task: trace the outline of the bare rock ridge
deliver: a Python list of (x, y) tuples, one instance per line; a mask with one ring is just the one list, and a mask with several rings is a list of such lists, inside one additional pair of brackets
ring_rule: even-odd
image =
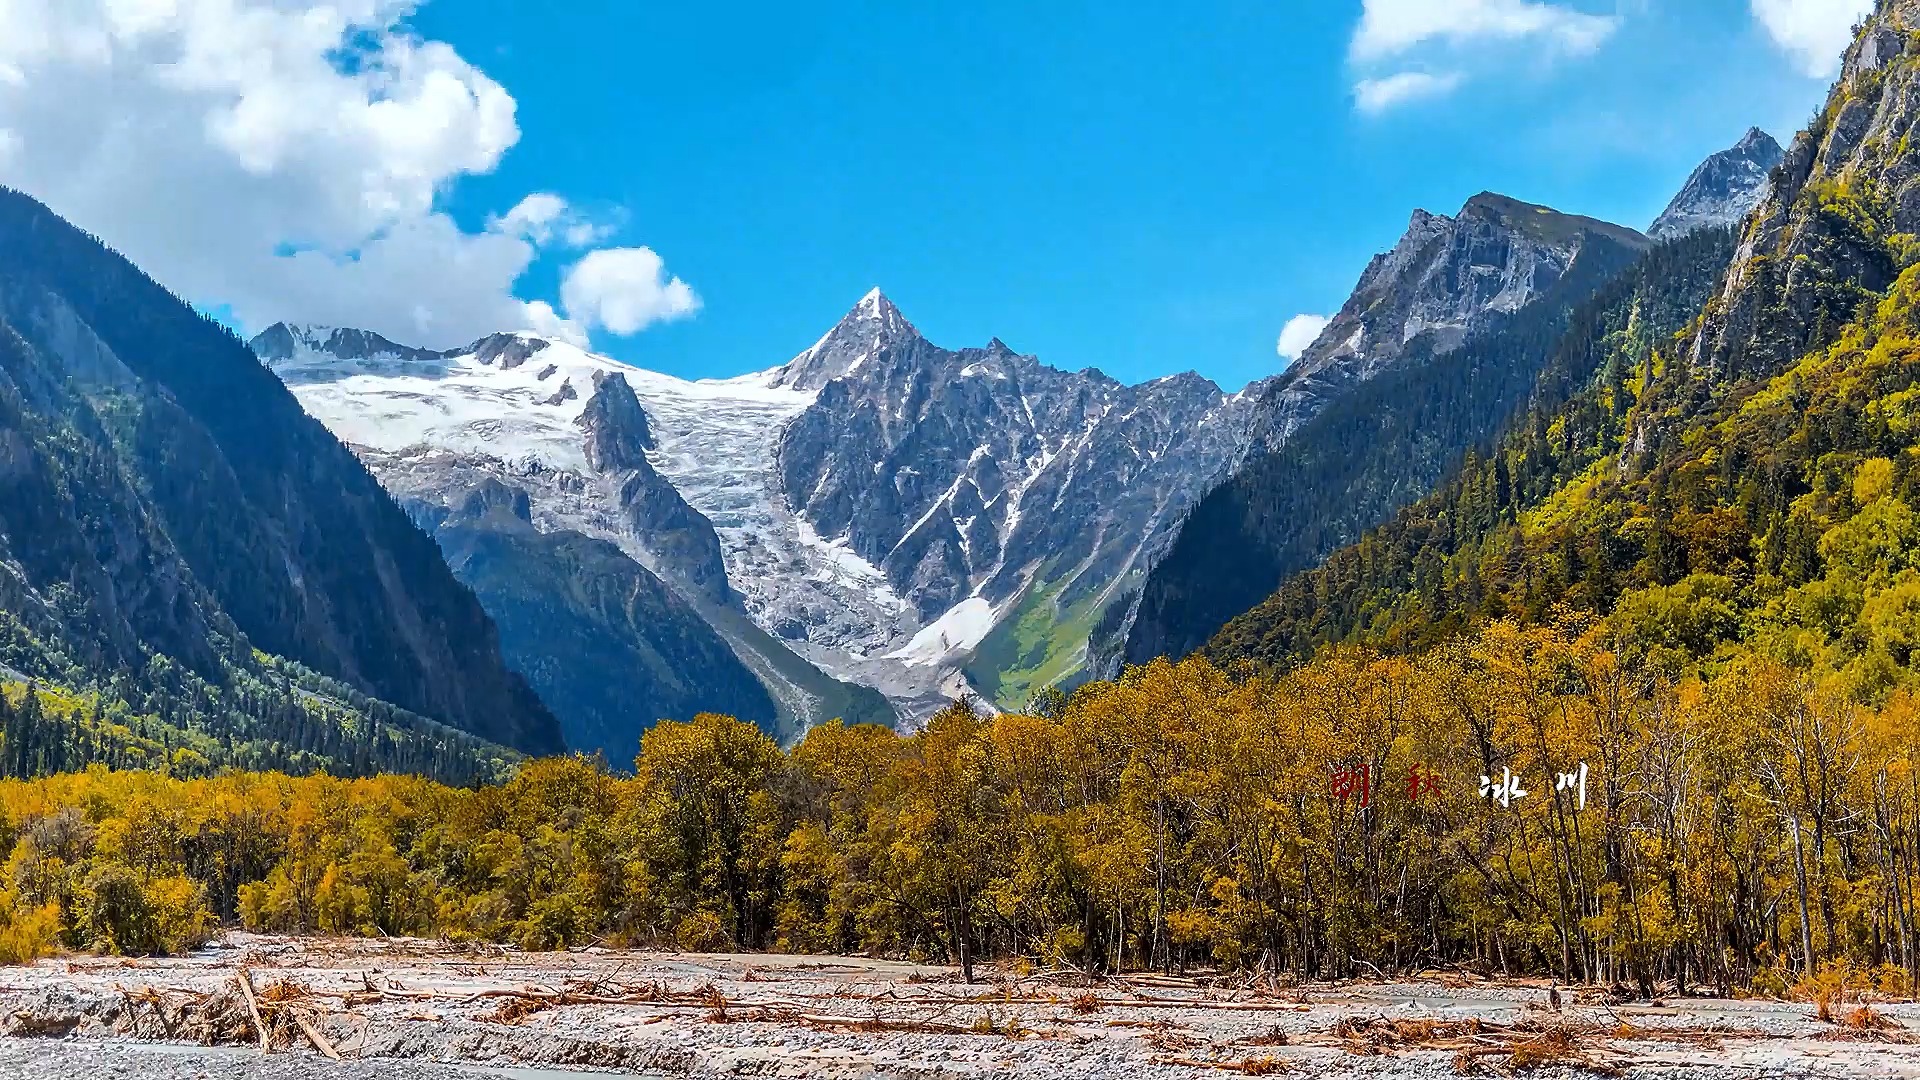
[(1631, 229), (1483, 192), (1468, 200), (1453, 217), (1416, 210), (1401, 241), (1369, 263), (1350, 297), (1320, 335), (1284, 375), (1268, 384), (1258, 440), (1263, 449), (1276, 449), (1333, 396), (1402, 362), (1445, 353), (1531, 303), (1560, 279), (1582, 250), (1595, 240), (1637, 251), (1649, 245), (1646, 237)]
[(645, 414), (623, 374), (595, 373), (593, 394), (578, 423), (587, 434), (586, 451), (589, 465), (598, 472), (647, 466), (646, 452), (656, 445)]
[(1556, 281), (1590, 236), (1631, 247), (1645, 247), (1648, 240), (1634, 230), (1483, 192), (1469, 199), (1455, 217), (1416, 211), (1404, 236), (1393, 249), (1372, 259), (1348, 301), (1294, 367), (1298, 376), (1309, 376), (1341, 363), (1358, 366), (1361, 377), (1402, 355), (1415, 340), (1426, 334), (1435, 352), (1453, 349), (1492, 318), (1515, 312)]
[(386, 356), (405, 361), (429, 361), (442, 359), (449, 354), (399, 345), (375, 333), (358, 329), (299, 326), (278, 323), (255, 337), (250, 344), (258, 356), (269, 361), (291, 359), (296, 348), (306, 347), (344, 359), (353, 359)]
[(1736, 225), (1743, 221), (1766, 194), (1772, 170), (1782, 162), (1785, 152), (1770, 135), (1755, 126), (1734, 146), (1710, 156), (1695, 169), (1672, 201), (1648, 229), (1648, 236), (1657, 241), (1666, 241), (1704, 228)]
[[(1103, 605), (1127, 589), (1187, 506), (1225, 473), (1244, 441), (1251, 402), (1191, 373), (1128, 387), (1096, 370), (1061, 372), (994, 340), (983, 348), (951, 350), (927, 342), (876, 292), (776, 380), (805, 382), (825, 362), (838, 372), (786, 429), (779, 446), (780, 488), (809, 526), (873, 567), (909, 610), (883, 645), (912, 667), (959, 664), (988, 698), (1014, 706), (1045, 682), (1076, 678), (1085, 668), (1088, 626)], [(1027, 641), (1015, 641), (1015, 628), (1027, 619)]]
[[(1126, 663), (1187, 654), (1277, 586), (1282, 577), (1418, 496), (1459, 453), (1489, 435), (1525, 394), (1566, 314), (1649, 248), (1648, 239), (1634, 230), (1483, 192), (1451, 217), (1416, 211), (1398, 244), (1370, 261), (1346, 304), (1288, 372), (1248, 389), (1255, 400), (1247, 449), (1228, 480), (1210, 488), (1173, 536), (1130, 606), (1109, 610), (1096, 641), (1098, 674), (1111, 675)], [(1412, 416), (1442, 406), (1448, 413), (1381, 439), (1377, 417)], [(1357, 412), (1336, 407), (1364, 395), (1368, 407)], [(1297, 511), (1308, 505), (1321, 507), (1309, 521)], [(1306, 494), (1322, 484), (1341, 490)], [(1437, 444), (1427, 432), (1448, 432)]]
[(672, 576), (715, 603), (726, 603), (730, 597), (721, 542), (711, 521), (689, 505), (672, 483), (658, 472), (646, 453), (657, 445), (645, 412), (623, 373), (595, 371), (592, 382), (595, 388), (577, 422), (585, 434), (585, 451), (589, 469), (614, 483), (621, 525), (650, 556), (648, 562), (656, 571)]
[[(1709, 308), (1692, 352), (1693, 363), (1720, 378), (1773, 369), (1804, 353), (1819, 338), (1850, 320), (1861, 302), (1891, 285), (1899, 270), (1882, 237), (1920, 232), (1920, 147), (1910, 135), (1920, 115), (1920, 37), (1920, 0), (1880, 0), (1845, 54), (1842, 70), (1824, 110), (1794, 139), (1744, 234), (1720, 299)], [(1787, 317), (1762, 317), (1776, 310)]]
[(472, 347), (472, 352), (481, 364), (499, 364), (502, 369), (511, 370), (525, 363), (547, 347), (548, 343), (542, 340), (524, 335), (497, 333), (476, 342)]

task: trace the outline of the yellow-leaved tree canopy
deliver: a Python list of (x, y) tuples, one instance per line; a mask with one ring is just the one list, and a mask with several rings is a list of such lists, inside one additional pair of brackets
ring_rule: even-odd
[(553, 948), (582, 942), (889, 954), (951, 961), (1016, 957), (1091, 970), (1229, 968), (1329, 977), (1460, 964), (1562, 978), (1780, 991), (1822, 967), (1912, 971), (1920, 880), (1920, 723), (1906, 691), (1863, 705), (1841, 671), (1818, 678), (1756, 651), (1729, 656), (1706, 676), (1622, 663), (1620, 625), (1567, 615), (1546, 625), (1498, 624), (1412, 659), (1343, 648), (1281, 676), (1224, 672), (1201, 659), (1149, 665), (1056, 699), (1037, 715), (986, 716), (957, 703), (914, 735), (829, 723), (786, 752), (750, 725), (714, 714), (651, 729), (630, 777), (580, 757), (529, 762), (505, 784), (460, 790), (409, 776), (351, 780), (255, 773), (186, 778), (104, 770), (0, 783), (0, 830), (12, 847), (0, 894), (0, 955), (19, 960), (60, 946), (137, 953), (187, 948), (227, 920), (265, 931), (448, 936)]

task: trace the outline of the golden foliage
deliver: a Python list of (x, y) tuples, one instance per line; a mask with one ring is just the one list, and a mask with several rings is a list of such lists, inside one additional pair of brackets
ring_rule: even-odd
[(12, 845), (0, 885), (0, 960), (18, 963), (57, 947), (156, 953), (192, 947), (222, 920), (268, 931), (441, 936), (553, 948), (593, 941), (675, 947), (863, 951), (964, 964), (989, 955), (1092, 970), (1210, 966), (1338, 977), (1454, 964), (1648, 987), (1666, 979), (1839, 1003), (1911, 990), (1920, 863), (1920, 703), (1898, 691), (1876, 710), (1848, 693), (1841, 676), (1817, 677), (1757, 653), (1729, 656), (1710, 679), (1621, 660), (1617, 623), (1568, 620), (1549, 626), (1495, 625), (1415, 659), (1337, 649), (1285, 676), (1225, 673), (1201, 660), (1155, 663), (1079, 691), (1047, 717), (983, 715), (956, 704), (913, 735), (830, 723), (786, 753), (750, 725), (711, 714), (650, 729), (630, 778), (583, 757), (530, 762), (502, 785), (459, 790), (404, 775), (357, 780), (242, 773), (199, 778), (103, 770), (0, 784), (0, 833)]

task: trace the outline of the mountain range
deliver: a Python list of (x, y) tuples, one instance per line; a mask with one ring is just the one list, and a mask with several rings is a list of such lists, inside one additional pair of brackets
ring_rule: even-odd
[[(1631, 229), (1483, 192), (1452, 216), (1416, 212), (1401, 243), (1369, 264), (1349, 301), (1292, 369), (1231, 394), (1190, 373), (1128, 387), (1095, 370), (1063, 372), (996, 341), (959, 351), (929, 343), (878, 288), (794, 358), (738, 379), (687, 381), (630, 367), (559, 341), (513, 332), (439, 352), (352, 329), (278, 324), (253, 339), (255, 352), (437, 538), (501, 627), (508, 658), (558, 710), (571, 745), (629, 757), (637, 731), (632, 702), (661, 717), (730, 710), (786, 737), (836, 715), (912, 725), (960, 694), (1015, 709), (1041, 690), (1114, 673), (1122, 661), (1191, 649), (1295, 570), (1423, 493), (1521, 404), (1573, 310), (1641, 257), (1651, 242)], [(1663, 218), (1697, 225), (1732, 219), (1764, 183), (1709, 161)], [(1258, 490), (1285, 490), (1294, 501), (1259, 510), (1284, 554), (1238, 549), (1218, 524)], [(1345, 456), (1365, 418), (1399, 420), (1411, 440), (1373, 437), (1365, 467), (1312, 465)], [(554, 663), (553, 642), (572, 641), (607, 661), (587, 666)], [(1713, 159), (1765, 156), (1759, 135)], [(1337, 513), (1305, 514), (1316, 502), (1340, 505)]]
[[(1565, 342), (1630, 310), (1637, 341), (1664, 334), (1715, 277), (1717, 228), (1773, 189), (1765, 136), (1754, 133), (1698, 170), (1660, 225), (1683, 239), (1658, 248), (1634, 230), (1483, 192), (1450, 216), (1416, 212), (1401, 242), (1369, 263), (1348, 302), (1293, 368), (1231, 393), (1189, 372), (1129, 387), (1094, 369), (1063, 372), (1000, 342), (955, 351), (927, 341), (878, 288), (793, 358), (732, 380), (682, 381), (527, 332), (501, 332), (454, 349), (426, 349), (355, 329), (277, 323), (244, 345), (35, 202), (8, 192), (0, 222), (0, 315), (12, 351), (9, 477), (24, 486), (1, 521), (8, 672), (94, 694), (101, 709), (143, 717), (140, 754), (187, 747), (211, 761), (287, 754), (269, 716), (304, 732), (292, 750), (346, 769), (420, 758), (462, 777), (519, 753), (593, 750), (624, 764), (651, 720), (717, 710), (749, 719), (785, 740), (828, 718), (913, 726), (958, 695), (1009, 708), (1140, 660), (1194, 649), (1298, 571), (1420, 497), (1539, 396), (1543, 378), (1581, 379)], [(1648, 278), (1687, 283), (1651, 293)]]
[[(792, 358), (733, 380), (679, 380), (526, 331), (431, 349), (355, 329), (276, 324), (246, 345), (39, 204), (0, 190), (0, 770), (20, 839), (0, 917), (18, 959), (66, 946), (130, 953), (187, 950), (221, 919), (264, 933), (442, 934), (557, 949), (592, 940), (616, 945), (944, 954), (970, 982), (975, 958), (1019, 958), (1039, 939), (1079, 972), (1216, 968), (1325, 981), (1454, 965), (1635, 991), (1786, 996), (1869, 969), (1882, 984), (1909, 981), (1920, 870), (1920, 225), (1920, 0), (1878, 0), (1853, 35), (1825, 106), (1784, 152), (1756, 131), (1700, 166), (1647, 233), (1483, 192), (1448, 216), (1419, 211), (1293, 367), (1232, 393), (1191, 374), (1134, 384), (1050, 367), (999, 342), (954, 351), (928, 342), (878, 289)], [(953, 701), (973, 692), (1026, 712), (1001, 718)]]
[[(1084, 661), (1087, 624), (1143, 568), (1168, 527), (1242, 452), (1251, 401), (1189, 374), (1129, 388), (1095, 371), (1058, 372), (999, 343), (955, 352), (928, 343), (878, 289), (790, 362), (738, 379), (691, 382), (632, 368), (568, 345), (523, 334), (496, 336), (447, 353), (402, 346), (362, 331), (277, 325), (255, 338), (253, 349), (436, 535), (498, 531), (598, 542), (602, 568), (616, 566), (632, 617), (615, 636), (650, 657), (667, 638), (720, 662), (579, 667), (550, 663), (545, 643), (603, 619), (599, 602), (582, 602), (576, 573), (533, 605), (499, 595), (505, 583), (553, 579), (553, 567), (522, 543), (514, 556), (497, 540), (478, 564), (459, 541), (453, 567), (488, 603), (515, 661), (549, 700), (584, 701), (595, 682), (621, 684), (606, 701), (646, 701), (663, 717), (727, 705), (785, 735), (834, 716), (913, 722), (961, 694), (981, 691), (1018, 705), (1032, 688), (1071, 676)], [(613, 739), (607, 710), (558, 706), (573, 744), (624, 754), (638, 729)], [(1005, 664), (978, 666), (984, 653), (1008, 653)]]
[(1823, 678), (1850, 702), (1885, 706), (1916, 687), (1915, 599), (1920, 589), (1920, 526), (1912, 402), (1920, 388), (1920, 279), (1910, 239), (1920, 228), (1920, 153), (1906, 139), (1920, 96), (1920, 71), (1907, 58), (1920, 3), (1882, 0), (1854, 38), (1826, 105), (1787, 151), (1700, 298), (1684, 276), (1647, 279), (1642, 298), (1670, 294), (1688, 315), (1650, 335), (1622, 331), (1626, 308), (1592, 329), (1587, 362), (1569, 369), (1562, 393), (1541, 392), (1501, 437), (1426, 496), (1298, 574), (1204, 642), (1215, 659), (1287, 666), (1337, 643), (1417, 652), (1495, 618), (1597, 625), (1633, 668), (1661, 678), (1707, 665), (1718, 671), (1758, 653)]

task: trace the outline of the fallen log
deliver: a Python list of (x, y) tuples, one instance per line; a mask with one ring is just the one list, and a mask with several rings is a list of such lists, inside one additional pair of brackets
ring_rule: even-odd
[(243, 966), (238, 970), (237, 981), (248, 1009), (251, 1021), (258, 1035), (262, 1054), (271, 1054), (269, 1029), (264, 1022), (251, 980), (250, 969)]
[(341, 1061), (342, 1057), (332, 1043), (315, 1027), (302, 1010), (296, 1009), (288, 1009), (294, 1021), (316, 1049), (325, 1056), (334, 1061)]

